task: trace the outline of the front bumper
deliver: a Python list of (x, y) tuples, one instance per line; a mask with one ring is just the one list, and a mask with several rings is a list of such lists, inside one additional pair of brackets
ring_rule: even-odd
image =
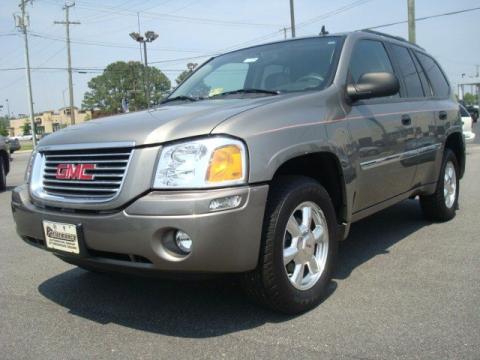
[[(268, 185), (240, 187), (226, 189), (183, 192), (151, 192), (135, 201), (124, 209), (111, 213), (76, 211), (64, 209), (50, 209), (40, 207), (31, 202), (27, 186), (23, 185), (12, 191), (12, 210), (18, 234), (28, 243), (45, 249), (45, 238), (42, 225), (43, 220), (81, 225), (81, 236), (85, 250), (83, 257), (60, 252), (54, 254), (72, 264), (123, 271), (133, 270), (187, 272), (242, 272), (254, 269), (258, 261), (264, 212), (268, 190)], [(185, 256), (172, 251), (168, 239), (177, 228), (190, 235), (193, 241), (191, 253)], [(242, 201), (236, 209), (214, 212), (210, 212), (208, 207), (212, 199), (240, 194)]]

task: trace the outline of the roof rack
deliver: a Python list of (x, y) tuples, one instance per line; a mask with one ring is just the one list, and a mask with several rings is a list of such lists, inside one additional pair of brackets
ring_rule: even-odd
[(362, 29), (361, 32), (365, 32), (373, 34), (390, 38), (403, 42), (405, 42), (418, 48), (422, 50), (424, 50), (424, 48), (401, 37), (373, 30), (369, 29)]

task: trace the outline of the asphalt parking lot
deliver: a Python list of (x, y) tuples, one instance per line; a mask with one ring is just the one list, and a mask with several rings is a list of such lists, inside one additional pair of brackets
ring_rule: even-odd
[[(10, 192), (0, 193), (0, 358), (5, 359), (88, 359), (234, 358), (399, 359), (480, 359), (480, 230), (479, 211), (480, 145), (474, 144), (468, 146), (467, 173), (461, 184), (460, 212), (452, 222), (443, 224), (433, 224), (423, 221), (417, 201), (406, 201), (354, 225), (349, 239), (341, 245), (338, 267), (330, 288), (330, 295), (319, 307), (301, 316), (285, 317), (260, 308), (248, 302), (234, 280), (214, 280), (203, 282), (181, 282), (92, 274), (63, 263), (51, 255), (24, 244), (16, 235), (10, 209)], [(9, 190), (22, 182), (28, 154), (21, 153), (13, 155), (12, 172), (8, 178)]]

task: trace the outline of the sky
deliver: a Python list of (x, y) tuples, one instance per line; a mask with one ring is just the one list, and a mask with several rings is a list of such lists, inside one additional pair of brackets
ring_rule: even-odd
[[(149, 47), (148, 62), (163, 71), (173, 81), (189, 62), (202, 63), (211, 55), (246, 46), (284, 39), (283, 28), (290, 25), (289, 0), (77, 0), (70, 12), (70, 21), (80, 21), (81, 25), (71, 25), (72, 53), (72, 67), (89, 69), (86, 74), (73, 73), (75, 106), (80, 106), (89, 81), (112, 61), (140, 61), (140, 52), (137, 44), (129, 36), (129, 32), (138, 31), (138, 11), (141, 31), (153, 30), (160, 35)], [(417, 43), (438, 59), (455, 88), (458, 82), (475, 81), (476, 65), (480, 63), (480, 10), (417, 22)], [(324, 24), (330, 33), (357, 30), (407, 19), (407, 0), (295, 0), (295, 13), (298, 37), (316, 35)], [(9, 70), (25, 66), (23, 39), (16, 30), (12, 14), (19, 11), (19, 0), (0, 0), (0, 105), (4, 106), (0, 115), (7, 115), (7, 98), (11, 114), (28, 113), (25, 70)], [(67, 63), (65, 40), (65, 26), (52, 23), (64, 20), (63, 0), (35, 0), (27, 8), (30, 18), (30, 56), (32, 68), (65, 68)], [(37, 69), (32, 71), (32, 81), (35, 112), (57, 109), (68, 103), (68, 79), (66, 70)], [(416, 0), (416, 18), (480, 6), (480, 0)], [(407, 23), (378, 29), (393, 35), (408, 38)]]

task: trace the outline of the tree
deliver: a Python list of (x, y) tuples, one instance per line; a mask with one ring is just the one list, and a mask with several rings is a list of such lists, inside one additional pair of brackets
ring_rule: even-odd
[(186, 69), (188, 70), (185, 70), (181, 73), (178, 76), (175, 81), (176, 81), (177, 85), (178, 85), (184, 81), (193, 71)]
[(10, 125), (9, 124), (9, 120), (7, 116), (3, 116), (5, 117), (0, 117), (0, 135), (3, 136), (8, 136), (9, 134), (9, 129)]
[(464, 101), (466, 105), (477, 105), (478, 103), (478, 99), (477, 95), (474, 95), (470, 93), (465, 93), (464, 97)]
[(188, 63), (187, 65), (187, 69), (183, 71), (183, 72), (179, 74), (175, 81), (176, 81), (177, 85), (178, 85), (184, 81), (195, 69), (198, 65), (197, 63)]
[(30, 135), (31, 133), (31, 126), (29, 121), (27, 120), (25, 120), (24, 124), (22, 126), (22, 131), (23, 135)]
[(171, 87), (170, 80), (158, 69), (154, 67), (149, 67), (146, 69), (144, 65), (139, 62), (126, 62), (121, 61), (109, 64), (102, 74), (91, 79), (88, 84), (90, 91), (85, 92), (82, 107), (85, 109), (99, 109), (101, 113), (110, 114), (114, 114), (122, 111), (122, 99), (128, 99), (130, 110), (135, 111), (149, 107), (146, 97), (145, 76), (145, 70), (148, 70), (149, 87), (151, 98), (151, 103), (158, 103), (164, 97)]

